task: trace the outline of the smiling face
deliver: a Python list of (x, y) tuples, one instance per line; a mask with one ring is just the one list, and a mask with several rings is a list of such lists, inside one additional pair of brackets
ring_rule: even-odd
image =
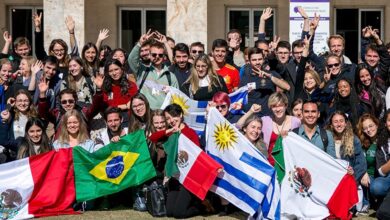
[(164, 117), (160, 115), (154, 115), (152, 121), (153, 121), (153, 125), (156, 130), (156, 131), (160, 131), (166, 129), (166, 122)]
[(54, 56), (58, 59), (56, 60), (62, 60), (65, 56), (65, 52), (66, 54), (65, 48), (61, 45), (57, 43), (54, 46), (52, 51)]
[(94, 47), (92, 47), (88, 49), (84, 52), (84, 56), (86, 60), (90, 63), (92, 63), (95, 59), (97, 55), (97, 52)]
[(182, 122), (182, 115), (178, 116), (173, 116), (167, 112), (164, 113), (164, 114), (167, 122), (170, 127), (173, 128), (173, 127), (180, 128), (180, 126)]
[(174, 59), (177, 65), (180, 69), (185, 69), (187, 67), (189, 56), (186, 52), (180, 51), (175, 51), (175, 54)]
[(378, 52), (375, 51), (371, 49), (366, 50), (365, 59), (367, 63), (370, 67), (376, 67), (378, 65), (380, 58)]
[(304, 81), (304, 86), (307, 91), (311, 91), (317, 87), (317, 84), (312, 74), (308, 72), (306, 74), (305, 72)]
[(26, 59), (22, 59), (19, 66), (19, 69), (22, 75), (25, 76), (29, 75), (31, 71), (31, 67), (29, 65), (27, 60)]
[(303, 121), (304, 125), (310, 126), (311, 127), (316, 125), (317, 123), (318, 118), (320, 117), (320, 113), (318, 109), (318, 106), (314, 103), (312, 103), (308, 102), (303, 105), (302, 110)]
[(3, 82), (7, 82), (12, 73), (12, 67), (10, 63), (5, 63), (1, 66), (0, 73), (0, 80)]
[(333, 129), (335, 133), (340, 134), (342, 134), (344, 131), (347, 125), (347, 123), (344, 116), (343, 116), (339, 114), (335, 114), (332, 118), (331, 120), (331, 124)]
[(378, 127), (372, 119), (368, 118), (362, 122), (362, 127), (363, 131), (368, 137), (372, 138), (376, 136), (378, 129)]
[(131, 104), (131, 108), (132, 108), (134, 114), (139, 117), (143, 117), (145, 115), (146, 111), (146, 106), (144, 101), (140, 99), (134, 98)]
[(76, 116), (73, 115), (69, 117), (67, 121), (67, 130), (70, 135), (77, 135), (80, 129), (80, 123)]
[(293, 107), (292, 112), (293, 116), (298, 117), (296, 118), (302, 119), (302, 103), (299, 103)]
[(271, 106), (271, 110), (274, 116), (279, 119), (284, 117), (285, 116), (287, 107), (285, 103), (280, 102), (275, 105)]
[(38, 126), (36, 125), (32, 125), (28, 130), (27, 132), (28, 136), (33, 143), (35, 144), (39, 144), (41, 140), (42, 136), (42, 129)]
[(112, 58), (115, 59), (119, 60), (121, 63), (122, 64), (126, 63), (125, 62), (125, 54), (121, 51), (117, 50), (119, 51), (117, 51), (114, 53)]
[(329, 57), (327, 61), (327, 68), (328, 68), (331, 75), (335, 75), (334, 76), (339, 74), (341, 70), (341, 66), (340, 59), (337, 58), (337, 57), (331, 56), (333, 57)]
[(67, 111), (74, 109), (75, 105), (75, 100), (72, 94), (65, 93), (61, 95), (60, 100), (61, 105), (64, 110)]
[(164, 49), (162, 48), (152, 46), (150, 50), (151, 60), (154, 66), (160, 66), (162, 63), (164, 59)]
[(118, 82), (121, 78), (123, 74), (123, 71), (120, 66), (119, 66), (115, 64), (111, 64), (110, 66), (109, 64), (109, 75), (112, 79), (114, 82)]
[(337, 85), (338, 93), (339, 91), (340, 96), (344, 98), (349, 96), (351, 93), (351, 88), (350, 84), (346, 81), (344, 80), (340, 80)]
[(226, 54), (227, 52), (225, 47), (216, 47), (212, 52), (213, 57), (216, 63), (221, 64), (225, 63)]
[(361, 82), (364, 86), (370, 86), (371, 84), (371, 76), (368, 70), (366, 69), (361, 69), (359, 73), (359, 78)]
[(262, 125), (259, 121), (255, 120), (251, 122), (242, 130), (245, 132), (245, 137), (250, 141), (253, 143), (257, 141), (260, 137), (262, 126)]
[(340, 57), (343, 53), (344, 49), (344, 47), (342, 39), (338, 38), (333, 38), (329, 41), (330, 51), (334, 54), (335, 54)]
[(119, 131), (121, 127), (121, 123), (122, 121), (120, 115), (120, 114), (115, 112), (107, 115), (107, 127), (110, 131), (114, 133)]
[(15, 98), (15, 105), (18, 111), (22, 113), (26, 113), (29, 109), (30, 105), (30, 101), (27, 95), (23, 94), (18, 94)]
[(264, 59), (263, 54), (259, 53), (260, 54), (252, 54), (249, 61), (252, 68), (252, 69), (254, 68), (259, 70), (263, 69), (261, 68), (264, 62)]
[(197, 62), (195, 64), (195, 68), (197, 72), (198, 76), (198, 78), (202, 79), (203, 78), (207, 75), (208, 71), (208, 67), (207, 63), (206, 63), (201, 60), (197, 60)]
[(81, 73), (81, 68), (82, 68), (80, 64), (74, 60), (71, 60), (69, 63), (69, 72), (72, 76), (76, 77), (77, 76)]

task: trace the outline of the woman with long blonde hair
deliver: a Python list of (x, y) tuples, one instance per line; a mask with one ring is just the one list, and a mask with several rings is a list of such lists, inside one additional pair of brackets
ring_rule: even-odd
[(223, 78), (217, 74), (213, 67), (209, 58), (207, 55), (200, 55), (195, 59), (193, 67), (191, 69), (191, 73), (188, 79), (184, 82), (183, 87), (185, 93), (190, 97), (195, 100), (204, 101), (210, 101), (216, 92), (220, 91), (228, 93), (227, 87)]
[(58, 138), (53, 144), (53, 149), (58, 150), (61, 148), (71, 148), (76, 146), (80, 146), (89, 152), (93, 152), (95, 144), (89, 137), (87, 126), (80, 112), (74, 109), (73, 109), (66, 112), (63, 117), (61, 123), (61, 130)]

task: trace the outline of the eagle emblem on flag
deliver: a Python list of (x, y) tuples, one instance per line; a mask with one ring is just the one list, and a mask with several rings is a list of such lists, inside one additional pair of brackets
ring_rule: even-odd
[(308, 189), (310, 189), (312, 182), (311, 175), (309, 171), (305, 168), (302, 168), (294, 166), (294, 170), (289, 171), (288, 180), (290, 182), (290, 186), (294, 189), (295, 192), (299, 194), (303, 197), (309, 197), (313, 193)]

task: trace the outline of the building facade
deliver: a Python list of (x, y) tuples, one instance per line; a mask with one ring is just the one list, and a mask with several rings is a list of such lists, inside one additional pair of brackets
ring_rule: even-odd
[[(264, 8), (271, 6), (274, 10), (274, 16), (267, 22), (266, 31), (269, 38), (275, 35), (287, 40), (289, 36), (289, 0), (279, 0), (193, 0), (0, 0), (0, 25), (2, 31), (9, 30), (15, 38), (19, 36), (26, 36), (33, 41), (33, 27), (31, 17), (33, 13), (43, 12), (45, 43), (46, 47), (53, 38), (61, 38), (67, 41), (69, 37), (64, 23), (65, 17), (69, 15), (73, 16), (76, 22), (76, 35), (79, 46), (87, 42), (95, 42), (100, 29), (106, 28), (110, 30), (110, 37), (104, 42), (113, 47), (121, 47), (128, 50), (136, 43), (140, 36), (150, 28), (155, 29), (174, 38), (178, 42), (190, 43), (196, 41), (200, 41), (210, 47), (211, 42), (217, 38), (224, 38), (229, 29), (235, 28), (241, 31), (243, 39), (242, 47), (252, 46), (258, 31), (259, 18)], [(386, 42), (390, 42), (390, 0), (376, 0), (372, 1), (360, 0), (330, 0), (330, 34), (338, 33), (346, 37), (346, 54), (356, 62), (360, 40), (361, 28), (369, 24), (380, 30), (382, 39)]]

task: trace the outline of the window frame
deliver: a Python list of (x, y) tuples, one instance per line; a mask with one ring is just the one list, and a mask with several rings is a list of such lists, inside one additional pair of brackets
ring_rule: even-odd
[[(122, 11), (141, 11), (141, 35), (146, 33), (147, 32), (146, 27), (146, 12), (149, 11), (165, 11), (165, 14), (167, 14), (167, 10), (166, 7), (162, 6), (158, 6), (138, 7), (133, 7), (126, 6), (122, 7), (119, 7), (118, 10), (118, 44), (119, 48), (123, 48), (122, 41), (122, 28), (121, 30), (122, 25), (122, 21), (121, 14), (122, 16)], [(167, 15), (165, 19), (166, 26), (167, 28)]]
[[(258, 36), (255, 37), (255, 33), (257, 33), (258, 33), (258, 27), (254, 27), (254, 11), (258, 11), (262, 12), (263, 10), (267, 8), (268, 7), (260, 7), (256, 6), (250, 7), (237, 7), (231, 6), (233, 7), (228, 6), (227, 8), (226, 6), (226, 14), (227, 20), (226, 18), (225, 34), (225, 38), (230, 29), (230, 12), (233, 11), (249, 11), (249, 40), (248, 47), (253, 47), (254, 45), (255, 39)], [(276, 8), (272, 7), (273, 14), (271, 19), (273, 20), (273, 36), (276, 36), (276, 30), (275, 26), (276, 22)], [(247, 39), (243, 39), (245, 46), (245, 40)]]

